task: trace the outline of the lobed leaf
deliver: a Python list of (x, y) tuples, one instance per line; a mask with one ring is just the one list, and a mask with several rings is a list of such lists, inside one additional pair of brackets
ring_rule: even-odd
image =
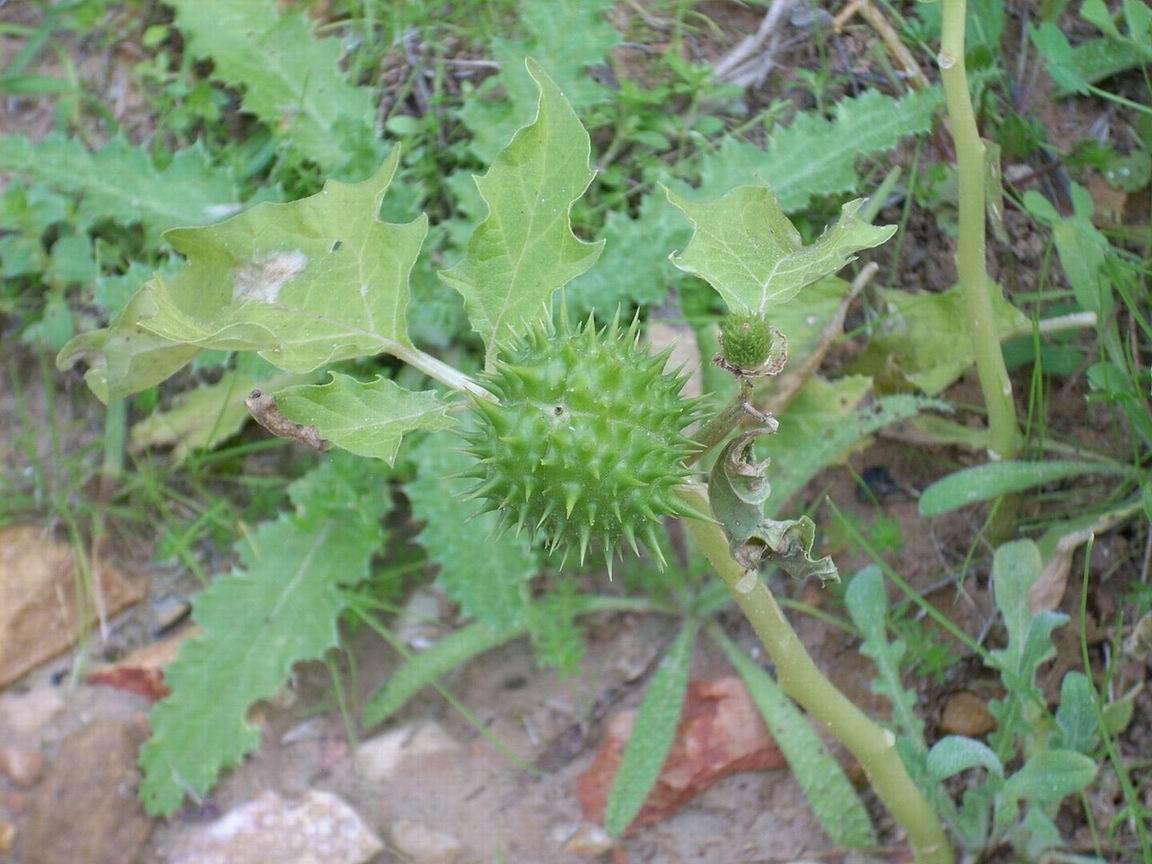
[(1033, 734), (1032, 722), (1044, 704), (1042, 691), (1036, 684), (1036, 676), (1040, 666), (1056, 654), (1050, 633), (1068, 620), (1066, 615), (1049, 612), (1031, 613), (1029, 593), (1034, 582), (1041, 577), (1043, 567), (1039, 548), (1030, 539), (1003, 544), (995, 551), (992, 575), (995, 603), (1003, 618), (1008, 634), (1008, 646), (991, 652), (992, 665), (1001, 673), (1006, 689), (1005, 698), (992, 701), (988, 707), (999, 723), (989, 742), (1000, 757), (1007, 758), (1013, 753), (1016, 740)]
[(719, 631), (713, 631), (727, 657), (743, 680), (774, 738), (782, 751), (817, 820), (833, 842), (849, 848), (873, 847), (878, 840), (866, 809), (843, 770), (805, 716), (781, 690), (771, 675)]
[(176, 22), (192, 55), (213, 60), (213, 76), (242, 89), (242, 105), (305, 156), (329, 171), (345, 164), (352, 148), (348, 137), (357, 123), (369, 134), (366, 121), (376, 113), (372, 91), (349, 84), (339, 66), (345, 49), (337, 38), (316, 39), (311, 22), (300, 12), (281, 13), (275, 0), (169, 0), (176, 11)]
[(222, 769), (235, 766), (259, 743), (260, 730), (246, 719), (250, 707), (255, 701), (272, 697), (288, 678), (295, 662), (316, 658), (338, 644), (338, 619), (345, 605), (339, 588), (367, 579), (370, 561), (385, 539), (379, 520), (391, 505), (379, 475), (350, 460), (325, 463), (289, 487), (296, 511), (261, 525), (239, 548), (240, 566), (229, 575), (218, 577), (194, 602), (194, 617), (204, 631), (185, 643), (180, 655), (165, 672), (172, 694), (155, 706), (150, 716), (152, 736), (139, 755), (144, 778), (139, 794), (149, 814), (169, 815), (179, 807), (186, 794), (203, 796), (210, 790)]
[(88, 228), (100, 220), (111, 219), (123, 224), (138, 224), (144, 229), (147, 243), (156, 245), (162, 232), (180, 226), (213, 223), (237, 212), (241, 208), (239, 187), (231, 173), (211, 164), (207, 153), (199, 144), (176, 152), (165, 169), (158, 169), (148, 152), (118, 137), (93, 153), (79, 139), (53, 135), (37, 143), (24, 136), (0, 136), (0, 172), (11, 172), (30, 178), (78, 198), (74, 219), (81, 228)]
[(746, 186), (735, 189), (715, 201), (692, 202), (666, 189), (667, 198), (690, 220), (695, 232), (683, 253), (671, 257), (674, 266), (708, 281), (722, 296), (732, 313), (765, 316), (772, 307), (790, 300), (806, 286), (835, 273), (855, 258), (853, 253), (882, 244), (896, 232), (896, 226), (875, 227), (856, 218), (864, 199), (853, 200), (842, 207), (840, 219), (810, 246), (804, 247), (799, 233), (782, 210), (772, 190), (766, 186)]
[(393, 465), (404, 434), (419, 429), (435, 431), (449, 427), (455, 422), (448, 416), (449, 405), (441, 401), (434, 391), (411, 392), (382, 375), (369, 382), (361, 382), (346, 375), (330, 372), (330, 380), (324, 384), (295, 386), (275, 392), (275, 402), (282, 415), (293, 422), (316, 427), (321, 437), (344, 449), (361, 456), (379, 459)]
[(494, 356), (499, 342), (514, 331), (549, 319), (552, 294), (594, 264), (604, 244), (580, 241), (572, 232), (570, 218), (571, 205), (582, 196), (595, 174), (589, 166), (590, 146), (588, 135), (557, 86), (533, 60), (526, 65), (540, 92), (536, 119), (518, 132), (485, 174), (474, 179), (488, 207), (488, 214), (472, 234), (464, 260), (440, 274), (442, 279), (463, 296), (473, 328), (484, 340), (489, 361)]
[(498, 535), (499, 517), (494, 511), (477, 515), (478, 505), (467, 499), (466, 492), (475, 482), (448, 476), (465, 471), (474, 465), (473, 459), (460, 451), (460, 440), (444, 435), (429, 437), (413, 450), (412, 458), (417, 466), (417, 477), (405, 485), (404, 491), (411, 505), (413, 518), (425, 524), (417, 539), (440, 569), (438, 582), (447, 594), (460, 604), (462, 611), (495, 629), (502, 630), (523, 623), (530, 600), (527, 594), (527, 584), (539, 571), (539, 561), (526, 536), (517, 536), (510, 531)]
[(860, 156), (891, 150), (905, 137), (930, 132), (934, 114), (942, 104), (942, 90), (931, 88), (896, 100), (872, 89), (855, 98), (845, 98), (836, 104), (831, 120), (812, 112), (799, 113), (788, 127), (773, 134), (765, 148), (728, 137), (717, 150), (701, 159), (701, 197), (714, 197), (739, 185), (760, 181), (771, 187), (784, 211), (795, 212), (805, 208), (814, 197), (852, 192), (862, 185), (854, 164)]
[(172, 230), (165, 236), (189, 262), (171, 281), (158, 275), (145, 288), (136, 305), (139, 326), (166, 339), (202, 348), (258, 351), (270, 363), (288, 372), (305, 373), (337, 360), (387, 353), (403, 353), (408, 344), (406, 317), (410, 293), (408, 277), (427, 231), (426, 216), (404, 225), (381, 222), (376, 217), (398, 165), (399, 152), (395, 150), (371, 179), (354, 185), (331, 181), (316, 195), (288, 204), (261, 204), (216, 226)]
[(618, 836), (624, 832), (640, 811), (657, 781), (665, 761), (674, 742), (683, 707), (698, 627), (695, 621), (689, 621), (658, 666), (649, 683), (623, 754), (606, 806), (604, 828), (611, 836)]

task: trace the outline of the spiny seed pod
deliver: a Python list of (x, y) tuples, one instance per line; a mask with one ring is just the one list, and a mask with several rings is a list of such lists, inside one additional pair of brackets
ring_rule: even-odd
[(464, 434), (478, 465), (467, 474), (479, 481), (469, 494), (484, 501), (485, 509), (502, 511), (502, 527), (512, 524), (541, 535), (551, 551), (578, 549), (582, 564), (590, 544), (598, 540), (611, 573), (612, 558), (621, 537), (638, 553), (638, 540), (646, 545), (662, 570), (665, 564), (657, 537), (658, 520), (665, 515), (705, 517), (681, 502), (673, 490), (691, 474), (683, 463), (698, 447), (681, 433), (698, 415), (701, 400), (686, 399), (680, 394), (686, 379), (662, 372), (668, 353), (652, 356), (639, 343), (639, 322), (622, 331), (617, 321), (598, 331), (591, 317), (583, 327), (536, 327), (504, 349), (491, 371), (481, 376), (482, 385), (498, 398), (498, 402), (477, 398), (474, 403), (475, 425)]
[(773, 348), (774, 336), (773, 329), (764, 319), (754, 315), (731, 315), (721, 320), (720, 333), (724, 359), (732, 366), (739, 369), (753, 370), (762, 366), (767, 360)]

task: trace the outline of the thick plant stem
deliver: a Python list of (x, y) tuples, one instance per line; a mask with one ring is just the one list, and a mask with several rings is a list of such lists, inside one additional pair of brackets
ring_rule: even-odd
[[(919, 864), (953, 864), (953, 854), (940, 820), (908, 774), (896, 750), (896, 736), (876, 724), (836, 688), (818, 668), (786, 618), (769, 588), (755, 572), (748, 572), (732, 558), (724, 531), (718, 524), (689, 519), (684, 521), (691, 538), (726, 584), (776, 666), (779, 683), (783, 690), (826, 726), (858, 759), (872, 786), (898, 824), (905, 830)], [(686, 488), (680, 493), (684, 501), (694, 508), (708, 512), (708, 500), (700, 490)]]
[(989, 419), (990, 455), (995, 459), (1013, 459), (1018, 451), (1020, 438), (1010, 380), (1004, 363), (993, 305), (993, 286), (986, 269), (985, 226), (985, 147), (980, 137), (968, 87), (964, 57), (965, 41), (966, 0), (942, 0), (942, 39), (938, 59), (956, 151), (959, 191), (959, 230), (957, 269), (973, 343), (978, 375)]

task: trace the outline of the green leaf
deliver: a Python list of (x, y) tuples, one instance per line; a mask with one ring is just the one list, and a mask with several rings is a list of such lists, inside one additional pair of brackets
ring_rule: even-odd
[(274, 388), (307, 379), (281, 374), (270, 379), (238, 370), (229, 370), (215, 383), (202, 385), (179, 393), (168, 410), (154, 412), (131, 427), (130, 440), (133, 451), (162, 446), (174, 446), (173, 459), (179, 463), (197, 450), (211, 450), (240, 431), (251, 417), (244, 400), (256, 386)]
[(758, 553), (764, 562), (778, 566), (794, 578), (802, 581), (814, 576), (823, 581), (839, 581), (839, 573), (830, 555), (814, 560), (812, 552), (815, 541), (815, 525), (810, 517), (803, 516), (798, 519), (778, 521), (767, 519), (762, 521), (751, 542), (762, 542), (765, 546)]
[(836, 759), (829, 753), (822, 740), (805, 716), (781, 690), (773, 678), (717, 629), (711, 632), (744, 682), (774, 738), (787, 759), (791, 770), (822, 828), (836, 844), (850, 848), (873, 847), (877, 842), (875, 832), (866, 809)]
[(757, 435), (763, 433), (758, 431), (737, 436), (725, 446), (716, 460), (709, 475), (708, 488), (710, 509), (714, 517), (722, 525), (732, 550), (738, 550), (755, 534), (763, 519), (763, 505), (771, 493), (771, 486), (764, 477), (765, 464), (755, 464), (751, 448)]
[(716, 197), (737, 186), (757, 182), (768, 183), (785, 213), (804, 209), (813, 197), (853, 192), (862, 187), (854, 165), (860, 156), (891, 150), (905, 137), (930, 131), (934, 112), (943, 104), (940, 88), (932, 88), (895, 100), (872, 88), (857, 98), (846, 98), (837, 103), (831, 119), (826, 119), (813, 112), (800, 112), (787, 128), (774, 133), (764, 149), (743, 141), (727, 137), (718, 149), (700, 160), (701, 197)]
[(139, 793), (150, 815), (169, 815), (180, 806), (186, 794), (207, 795), (222, 769), (235, 766), (259, 743), (260, 731), (246, 719), (252, 703), (272, 697), (288, 678), (295, 662), (316, 658), (338, 644), (338, 619), (345, 606), (339, 588), (367, 579), (370, 560), (385, 539), (379, 520), (391, 506), (380, 473), (365, 470), (364, 463), (349, 459), (325, 463), (289, 487), (296, 511), (260, 525), (239, 548), (240, 566), (229, 575), (218, 577), (196, 600), (193, 615), (204, 631), (184, 644), (179, 657), (164, 673), (173, 693), (155, 706), (150, 715), (152, 734), (139, 759), (145, 776)]
[(138, 292), (123, 310), (114, 318), (109, 327), (88, 332), (75, 337), (64, 346), (57, 356), (57, 368), (63, 373), (82, 360), (90, 366), (84, 377), (88, 386), (101, 402), (107, 404), (159, 384), (188, 364), (200, 352), (198, 347), (174, 342), (143, 329), (138, 323), (145, 307), (143, 292)]
[(1034, 802), (1042, 806), (1054, 806), (1066, 797), (1086, 788), (1096, 776), (1097, 768), (1095, 761), (1082, 754), (1066, 750), (1046, 750), (1037, 753), (1030, 757), (1020, 770), (1007, 779), (1003, 792), (1003, 798), (998, 808), (997, 821), (1001, 819), (1001, 810), (1014, 812), (1020, 801)]
[(446, 479), (473, 467), (474, 461), (462, 451), (458, 438), (441, 434), (429, 437), (413, 450), (412, 457), (418, 468), (417, 478), (405, 485), (404, 490), (410, 502), (414, 519), (425, 524), (417, 539), (440, 569), (438, 583), (461, 607), (463, 612), (497, 629), (504, 629), (523, 622), (529, 603), (527, 584), (539, 571), (539, 562), (526, 535), (518, 537), (511, 531), (496, 535), (500, 522), (497, 512), (488, 512), (477, 516), (478, 503), (466, 500), (467, 490), (476, 484), (464, 479)]
[(502, 69), (482, 91), (502, 84), (507, 99), (494, 102), (479, 95), (468, 100), (459, 113), (473, 135), (469, 147), (483, 162), (490, 162), (507, 143), (520, 125), (530, 117), (536, 101), (536, 87), (524, 68), (523, 57), (531, 56), (549, 73), (574, 109), (580, 111), (608, 100), (611, 94), (588, 71), (588, 67), (603, 64), (609, 53), (620, 41), (620, 35), (607, 18), (614, 6), (613, 0), (520, 0), (518, 12), (519, 22), (527, 32), (524, 40), (493, 39), (492, 54)]
[(881, 397), (868, 404), (862, 404), (871, 387), (870, 379), (856, 376), (830, 381), (814, 376), (807, 381), (782, 415), (780, 431), (765, 441), (762, 451), (774, 460), (766, 475), (773, 486), (773, 496), (767, 503), (766, 514), (775, 515), (823, 469), (846, 458), (854, 448), (861, 446), (876, 431), (927, 410), (949, 410), (947, 404), (936, 400), (904, 395)]
[(862, 635), (861, 653), (873, 660), (879, 676), (871, 684), (872, 691), (884, 696), (892, 704), (892, 716), (897, 729), (912, 742), (919, 753), (925, 751), (924, 723), (916, 711), (916, 694), (902, 685), (901, 666), (907, 647), (903, 640), (889, 641), (887, 635), (889, 604), (880, 567), (873, 565), (863, 569), (852, 578), (845, 595), (845, 601), (852, 620)]
[[(929, 395), (940, 394), (974, 364), (974, 356), (962, 291), (956, 286), (940, 293), (916, 293), (883, 289), (879, 293), (885, 308), (885, 315), (876, 326), (866, 349), (850, 368), (853, 372), (871, 375), (881, 380), (904, 379)], [(1015, 333), (1030, 333), (1031, 321), (1009, 304), (996, 289), (993, 296), (994, 313), (1002, 339)]]
[(944, 780), (962, 772), (974, 768), (981, 767), (1000, 778), (1004, 777), (1004, 765), (991, 749), (981, 742), (971, 738), (954, 735), (949, 735), (937, 742), (927, 754), (927, 769), (936, 780)]
[(1097, 735), (1098, 721), (1095, 695), (1090, 681), (1082, 672), (1071, 671), (1066, 674), (1061, 685), (1060, 703), (1056, 713), (1056, 721), (1061, 733), (1060, 746), (1065, 749), (1078, 751), (1087, 755), (1093, 754), (1100, 741)]
[(1052, 22), (1044, 22), (1037, 28), (1030, 28), (1030, 38), (1039, 55), (1044, 59), (1047, 71), (1059, 88), (1065, 91), (1084, 95), (1089, 92), (1089, 84), (1073, 61), (1072, 48), (1068, 39), (1060, 28)]
[(490, 211), (471, 236), (465, 259), (439, 275), (463, 296), (473, 328), (484, 339), (489, 360), (495, 355), (498, 343), (513, 331), (548, 319), (552, 294), (594, 264), (604, 243), (585, 243), (572, 234), (570, 218), (571, 205), (584, 194), (595, 173), (589, 168), (590, 146), (588, 136), (558, 87), (534, 61), (528, 60), (528, 70), (539, 89), (539, 106), (535, 121), (518, 132), (485, 175), (476, 177), (476, 183)]
[(213, 76), (242, 90), (242, 105), (306, 157), (328, 170), (341, 166), (349, 159), (349, 124), (366, 124), (376, 114), (372, 91), (348, 84), (340, 67), (344, 49), (339, 38), (316, 39), (311, 22), (300, 12), (280, 13), (276, 0), (169, 0), (177, 13), (176, 21), (191, 55), (213, 60)]
[(634, 305), (647, 306), (662, 303), (670, 287), (683, 277), (667, 260), (670, 254), (688, 242), (691, 230), (663, 195), (649, 194), (642, 199), (635, 219), (616, 209), (608, 213), (603, 230), (604, 253), (594, 267), (571, 283), (564, 294), (575, 318), (580, 318), (593, 311), (600, 320), (610, 320), (618, 308)]
[(934, 483), (923, 491), (919, 504), (920, 513), (925, 516), (936, 516), (972, 504), (993, 499), (1005, 495), (1083, 475), (1113, 475), (1127, 473), (1123, 468), (1100, 463), (1053, 460), (1041, 462), (994, 462), (958, 471)]
[(214, 227), (172, 230), (165, 236), (189, 262), (171, 281), (157, 275), (145, 288), (137, 306), (140, 326), (162, 337), (202, 348), (259, 351), (267, 361), (288, 372), (305, 373), (337, 360), (387, 353), (405, 353), (408, 343), (406, 317), (410, 293), (408, 277), (428, 228), (424, 215), (405, 225), (377, 221), (376, 215), (396, 170), (400, 153), (395, 150), (372, 178), (356, 185), (329, 181), (319, 194), (289, 204), (261, 204)]
[(482, 622), (474, 622), (442, 638), (425, 650), (408, 658), (388, 679), (386, 683), (372, 698), (363, 710), (362, 721), (365, 728), (373, 727), (387, 720), (421, 690), (437, 682), (442, 676), (472, 659), (523, 634), (526, 626), (520, 625), (497, 630)]
[(670, 650), (661, 660), (649, 683), (621, 760), (606, 806), (604, 828), (612, 836), (619, 836), (625, 831), (641, 810), (657, 780), (673, 744), (682, 713), (698, 626), (695, 621), (688, 621)]
[(0, 136), (0, 172), (13, 172), (79, 198), (73, 220), (83, 229), (107, 218), (123, 224), (141, 224), (149, 245), (156, 245), (162, 232), (174, 227), (215, 222), (240, 210), (240, 191), (230, 172), (212, 166), (205, 150), (198, 145), (177, 152), (163, 171), (157, 168), (148, 153), (117, 137), (95, 153), (88, 150), (79, 139), (54, 135), (36, 143), (23, 136)]
[(765, 186), (744, 186), (733, 190), (719, 199), (706, 202), (692, 202), (666, 189), (669, 200), (689, 218), (695, 232), (684, 252), (671, 258), (674, 266), (706, 280), (719, 292), (733, 313), (766, 316), (770, 307), (788, 301), (808, 285), (836, 272), (854, 259), (854, 252), (880, 245), (895, 233), (896, 226), (876, 227), (860, 221), (856, 215), (864, 202), (861, 198), (843, 205), (840, 219), (810, 246), (804, 247), (799, 233), (786, 217), (770, 187)]
[(276, 406), (285, 417), (293, 422), (315, 427), (323, 438), (344, 449), (361, 456), (382, 459), (392, 466), (404, 434), (419, 429), (435, 431), (449, 427), (455, 422), (448, 416), (449, 404), (440, 401), (435, 391), (411, 392), (382, 375), (369, 382), (360, 382), (347, 375), (330, 372), (330, 380), (325, 384), (297, 386), (277, 391), (275, 395)]
[(1039, 667), (1056, 654), (1051, 639), (1052, 630), (1068, 621), (1066, 615), (1048, 612), (1032, 615), (1028, 597), (1032, 584), (1041, 576), (1043, 565), (1038, 547), (1029, 539), (1001, 545), (994, 554), (992, 577), (995, 601), (1009, 635), (1006, 648), (991, 651), (991, 663), (1001, 674), (1006, 690), (1005, 698), (991, 701), (989, 708), (999, 725), (990, 738), (991, 746), (1001, 758), (1009, 758), (1015, 751), (1015, 740), (1033, 735), (1044, 705), (1043, 694), (1035, 682)]

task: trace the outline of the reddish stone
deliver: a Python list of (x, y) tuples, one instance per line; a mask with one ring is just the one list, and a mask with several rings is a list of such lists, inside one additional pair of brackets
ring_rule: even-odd
[[(741, 680), (735, 676), (715, 680), (690, 682), (675, 741), (656, 784), (629, 830), (667, 818), (718, 781), (733, 774), (785, 767), (786, 762)], [(593, 763), (578, 781), (578, 794), (584, 816), (591, 821), (602, 823), (607, 799), (636, 718), (636, 710), (617, 713), (609, 720), (605, 742)]]

